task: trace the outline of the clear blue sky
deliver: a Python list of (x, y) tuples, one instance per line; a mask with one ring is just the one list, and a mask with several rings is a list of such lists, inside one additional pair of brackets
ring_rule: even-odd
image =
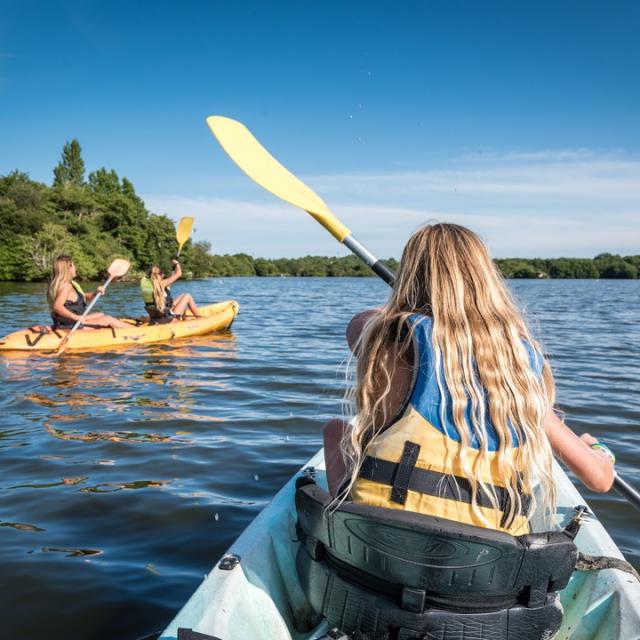
[(640, 253), (640, 2), (372, 2), (235, 2), (0, 1), (0, 174), (18, 168), (47, 183), (65, 140), (79, 138), (88, 170), (106, 166), (130, 178), (153, 212), (197, 216), (197, 239), (210, 239), (216, 251), (241, 251), (266, 256), (339, 253), (343, 250), (315, 223), (251, 184), (223, 155), (203, 123), (206, 116), (218, 112), (244, 121), (275, 156), (318, 191), (358, 237), (382, 255), (398, 255), (407, 236), (421, 221), (433, 219), (459, 221), (479, 231), (497, 255), (593, 255), (601, 251)]

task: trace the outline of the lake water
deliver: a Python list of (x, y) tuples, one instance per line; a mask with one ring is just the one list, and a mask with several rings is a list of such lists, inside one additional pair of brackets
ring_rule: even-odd
[[(222, 553), (282, 485), (320, 447), (322, 422), (340, 412), (340, 400), (344, 387), (345, 325), (356, 311), (384, 302), (387, 290), (377, 279), (229, 279), (176, 284), (175, 291), (189, 290), (203, 303), (232, 298), (240, 301), (240, 313), (230, 332), (169, 344), (138, 347), (124, 351), (46, 356), (0, 356), (0, 580), (1, 637), (56, 640), (130, 640), (163, 629)], [(559, 403), (572, 427), (601, 436), (616, 449), (620, 474), (640, 488), (640, 281), (517, 281), (510, 283), (550, 357), (557, 379)], [(640, 515), (615, 494), (596, 495), (584, 494), (629, 560), (640, 568)], [(47, 320), (43, 285), (0, 284), (2, 333)], [(103, 310), (128, 316), (143, 313), (136, 286), (115, 283), (104, 301)]]

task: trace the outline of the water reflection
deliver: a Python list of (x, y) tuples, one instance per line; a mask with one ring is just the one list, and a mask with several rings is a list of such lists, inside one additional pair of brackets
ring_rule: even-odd
[(0, 527), (10, 527), (20, 531), (37, 532), (45, 531), (45, 529), (34, 525), (26, 523), (10, 522), (6, 522), (0, 521)]
[[(22, 380), (36, 371), (39, 379), (38, 390), (26, 390), (19, 399), (31, 409), (25, 413), (42, 424), (49, 435), (59, 440), (93, 442), (98, 441), (152, 443), (172, 442), (172, 435), (151, 429), (127, 429), (126, 424), (133, 421), (129, 416), (132, 405), (140, 407), (134, 422), (163, 425), (167, 423), (217, 423), (226, 421), (225, 417), (189, 410), (200, 403), (195, 392), (216, 390), (222, 392), (228, 388), (226, 380), (217, 380), (210, 372), (227, 360), (236, 358), (236, 340), (231, 332), (202, 336), (168, 344), (142, 345), (116, 353), (72, 354), (64, 358), (41, 358), (20, 354), (11, 354), (9, 370), (11, 379)], [(102, 421), (107, 414), (122, 414), (120, 427), (112, 430), (87, 428)], [(158, 397), (157, 385), (168, 387)], [(192, 431), (182, 429), (175, 435), (187, 435)]]
[(165, 480), (139, 480), (120, 483), (113, 482), (107, 483), (103, 483), (90, 487), (84, 487), (79, 491), (87, 493), (111, 493), (123, 490), (131, 490), (151, 488), (160, 488), (165, 486), (171, 484), (171, 481)]
[(40, 550), (44, 553), (59, 553), (63, 554), (67, 557), (83, 557), (101, 555), (103, 551), (95, 549), (85, 549), (63, 548), (44, 547)]
[(91, 442), (98, 441), (125, 442), (142, 442), (146, 443), (151, 442), (167, 442), (171, 441), (171, 437), (155, 433), (142, 433), (126, 431), (114, 432), (107, 431), (103, 432), (87, 431), (89, 432), (69, 432), (53, 426), (50, 422), (47, 421), (43, 424), (48, 434), (60, 440)]

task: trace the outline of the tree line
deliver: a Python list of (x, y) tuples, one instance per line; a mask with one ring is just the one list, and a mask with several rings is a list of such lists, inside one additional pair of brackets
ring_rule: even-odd
[[(167, 216), (150, 213), (138, 196), (131, 181), (106, 168), (97, 169), (87, 175), (78, 140), (64, 144), (60, 161), (53, 170), (53, 181), (51, 185), (31, 180), (27, 174), (17, 170), (0, 177), (0, 280), (27, 281), (45, 280), (50, 276), (52, 261), (59, 253), (73, 256), (81, 278), (89, 280), (104, 277), (106, 268), (114, 257), (127, 257), (132, 263), (132, 277), (156, 264), (168, 269), (177, 248), (174, 222)], [(362, 262), (353, 256), (339, 257), (308, 256), (289, 259), (255, 258), (247, 254), (212, 255), (210, 243), (188, 241), (182, 251), (183, 270), (193, 278), (236, 276), (276, 276), (363, 277), (374, 275)], [(507, 278), (639, 278), (640, 256), (622, 256), (604, 253), (592, 259), (557, 258), (551, 259), (497, 259), (496, 263)], [(398, 262), (392, 258), (386, 261), (390, 268), (397, 269)]]
[[(114, 257), (124, 257), (132, 261), (134, 272), (146, 270), (153, 264), (168, 266), (177, 249), (174, 223), (168, 216), (151, 214), (137, 195), (133, 184), (125, 176), (121, 179), (115, 171), (101, 168), (86, 175), (79, 142), (74, 140), (65, 144), (60, 161), (53, 171), (54, 178), (51, 186), (30, 179), (26, 173), (17, 170), (0, 177), (0, 280), (30, 281), (47, 279), (50, 275), (53, 258), (60, 254), (72, 255), (81, 278), (90, 280), (104, 276), (106, 269)], [(184, 261), (193, 265), (194, 276), (206, 276), (210, 251), (209, 243), (193, 243), (189, 241), (182, 250)]]
[(640, 275), (640, 255), (621, 256), (616, 254), (602, 253), (592, 259), (578, 258), (522, 259), (518, 258), (500, 259), (494, 260), (506, 278), (547, 278), (570, 279), (637, 279)]

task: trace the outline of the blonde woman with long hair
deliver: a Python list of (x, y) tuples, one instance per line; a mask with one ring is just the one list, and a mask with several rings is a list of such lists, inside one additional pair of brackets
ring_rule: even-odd
[[(529, 531), (532, 514), (554, 512), (555, 502), (552, 461), (555, 454), (592, 490), (604, 492), (611, 488), (615, 471), (606, 450), (591, 435), (576, 436), (554, 413), (554, 380), (550, 369), (482, 241), (467, 228), (452, 224), (433, 224), (418, 229), (406, 244), (391, 295), (384, 309), (360, 313), (350, 323), (346, 338), (358, 359), (355, 384), (351, 394), (357, 418), (349, 424), (335, 419), (325, 426), (325, 453), (329, 486), (338, 503), (346, 499), (362, 504), (417, 512), (518, 535)], [(399, 486), (393, 486), (399, 473), (406, 479)]]
[[(77, 274), (76, 267), (71, 256), (61, 255), (54, 260), (52, 278), (48, 288), (47, 298), (51, 313), (54, 329), (63, 328), (71, 328), (82, 316), (87, 306), (87, 302), (94, 298), (97, 292), (104, 294), (104, 288), (99, 286), (96, 293), (85, 293), (75, 281)], [(130, 325), (103, 313), (95, 312), (86, 316), (82, 327), (87, 329), (108, 327), (117, 328), (126, 328)]]
[(175, 259), (171, 261), (174, 267), (172, 274), (166, 278), (159, 265), (153, 265), (150, 270), (149, 277), (150, 285), (148, 290), (143, 280), (143, 295), (145, 302), (145, 308), (149, 314), (152, 323), (167, 322), (182, 318), (187, 310), (195, 317), (199, 317), (199, 310), (191, 294), (182, 293), (174, 301), (170, 289), (171, 285), (182, 276), (182, 270), (179, 261)]

